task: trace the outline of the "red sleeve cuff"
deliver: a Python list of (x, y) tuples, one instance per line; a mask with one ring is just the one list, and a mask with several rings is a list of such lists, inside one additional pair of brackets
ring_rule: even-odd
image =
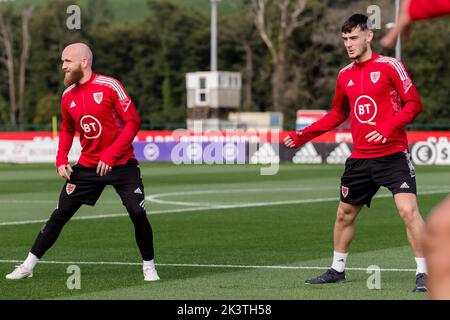
[(115, 161), (115, 157), (113, 155), (106, 152), (104, 152), (100, 158), (101, 161), (112, 167), (114, 165)]
[(303, 144), (301, 138), (300, 140), (300, 136), (297, 134), (301, 132), (302, 131), (294, 131), (296, 132), (291, 132), (289, 135), (289, 137), (293, 140), (294, 144), (293, 148), (297, 148), (301, 146)]
[(383, 137), (388, 138), (390, 137), (392, 133), (396, 128), (395, 126), (389, 123), (381, 123), (376, 125), (376, 131), (382, 135)]
[(57, 168), (62, 165), (66, 165), (70, 163), (69, 162), (67, 158), (65, 159), (58, 159), (57, 157), (56, 162), (56, 166)]

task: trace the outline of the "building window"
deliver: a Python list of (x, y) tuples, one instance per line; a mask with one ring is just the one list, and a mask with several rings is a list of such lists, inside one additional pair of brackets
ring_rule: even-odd
[(204, 77), (200, 77), (199, 80), (199, 88), (202, 89), (206, 89), (206, 78)]
[(274, 114), (270, 115), (270, 125), (273, 126), (280, 126), (281, 121), (280, 116), (279, 114)]
[(201, 102), (206, 102), (206, 93), (200, 93), (199, 100)]

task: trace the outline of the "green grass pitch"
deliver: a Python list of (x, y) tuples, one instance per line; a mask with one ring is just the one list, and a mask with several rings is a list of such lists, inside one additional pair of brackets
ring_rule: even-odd
[[(356, 233), (348, 260), (347, 282), (322, 286), (306, 286), (304, 280), (323, 272), (330, 264), (332, 252), (332, 233), (339, 189), (339, 179), (343, 169), (343, 165), (303, 165), (281, 164), (278, 174), (270, 176), (260, 176), (261, 165), (181, 165), (145, 163), (141, 167), (147, 199), (146, 207), (153, 228), (157, 266), (161, 281), (153, 283), (143, 282), (140, 256), (135, 243), (133, 227), (113, 189), (108, 186), (95, 207), (84, 206), (65, 227), (59, 239), (36, 267), (33, 278), (17, 281), (8, 281), (3, 277), (24, 259), (38, 231), (54, 209), (63, 181), (57, 175), (52, 165), (0, 165), (0, 299), (155, 299), (159, 300), (188, 299), (273, 299), (277, 300), (348, 299), (427, 299), (426, 294), (413, 293), (415, 263), (406, 239), (405, 228), (395, 208), (391, 195), (384, 188), (379, 191), (370, 209), (365, 208), (358, 217)], [(419, 206), (424, 217), (450, 190), (450, 172), (448, 167), (416, 167), (419, 195)], [(370, 275), (365, 268), (375, 264), (381, 268), (381, 289), (368, 290), (367, 281)], [(81, 289), (67, 289), (68, 274), (67, 270), (70, 265), (77, 265), (81, 272)]]

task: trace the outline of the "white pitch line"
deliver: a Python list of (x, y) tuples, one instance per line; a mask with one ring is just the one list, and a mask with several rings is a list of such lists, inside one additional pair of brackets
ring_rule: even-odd
[[(0, 199), (0, 203), (17, 204), (57, 204), (58, 200), (56, 197), (55, 200), (41, 200), (21, 199)], [(102, 201), (102, 203), (109, 204), (116, 204), (120, 203), (120, 200), (115, 201), (111, 201), (105, 200), (106, 201)]]
[[(199, 206), (204, 207), (213, 206), (215, 205), (211, 203), (201, 202), (188, 202), (164, 200), (158, 198), (167, 196), (190, 195), (202, 195), (206, 194), (229, 193), (240, 193), (244, 192), (247, 193), (264, 192), (268, 189), (237, 189), (239, 190), (234, 189), (230, 190), (224, 189), (222, 190), (212, 190), (181, 192), (177, 192), (163, 193), (146, 196), (145, 200), (154, 203), (175, 205), (186, 206)], [(58, 203), (54, 200), (50, 200), (12, 199), (0, 199), (0, 203), (17, 204), (25, 204), (23, 203), (32, 204), (40, 203), (45, 204), (52, 203)], [(290, 188), (278, 188), (275, 190), (271, 190), (271, 193), (277, 192), (292, 191), (313, 191), (318, 189), (314, 187), (292, 187)], [(118, 201), (102, 201), (102, 203), (109, 204), (115, 204), (120, 202)], [(332, 190), (337, 189), (334, 187), (321, 187), (320, 190)]]
[[(160, 197), (184, 195), (198, 195), (224, 193), (249, 193), (266, 192), (268, 189), (222, 189), (220, 190), (186, 191), (154, 194), (146, 196), (146, 201), (155, 203), (172, 204), (191, 206), (196, 205), (203, 206), (214, 205), (214, 204), (203, 202), (199, 203), (164, 200), (159, 199)], [(56, 204), (58, 200), (43, 200), (21, 199), (0, 199), (0, 203), (19, 204)], [(277, 188), (274, 190), (270, 190), (271, 193), (290, 191), (314, 191), (320, 188), (320, 190), (336, 190), (336, 186), (329, 187), (325, 186), (323, 187), (293, 187)], [(443, 185), (439, 186), (435, 185), (427, 185), (419, 187), (422, 189), (440, 189), (438, 190), (446, 189), (450, 189), (450, 185)], [(120, 204), (119, 200), (115, 201), (111, 200), (103, 200), (100, 202), (107, 204)]]
[[(169, 213), (191, 212), (198, 211), (202, 211), (224, 209), (242, 208), (251, 207), (271, 206), (276, 205), (296, 204), (311, 203), (334, 201), (339, 199), (335, 197), (331, 197), (329, 198), (325, 198), (309, 199), (299, 200), (279, 201), (275, 202), (253, 203), (248, 203), (229, 205), (218, 205), (205, 207), (189, 208), (158, 210), (148, 213), (150, 215)], [(76, 217), (71, 218), (71, 220), (85, 220), (118, 217), (128, 216), (128, 213), (120, 213), (116, 214), (111, 214), (99, 215)], [(17, 221), (5, 222), (1, 222), (0, 226), (22, 225), (26, 224), (41, 223), (47, 222), (47, 219), (43, 219), (39, 220)]]
[(25, 199), (21, 200), (15, 199), (0, 199), (0, 203), (20, 204), (28, 203), (31, 204), (40, 204), (55, 203), (58, 201), (56, 200), (35, 200)]
[[(86, 216), (74, 217), (69, 220), (82, 220), (99, 219), (108, 218), (123, 217), (128, 216), (128, 213), (117, 213), (115, 214), (108, 214), (98, 215)], [(155, 214), (172, 213), (193, 211), (209, 209), (211, 208), (200, 207), (198, 208), (192, 208), (172, 209), (155, 211), (151, 213), (146, 214)], [(8, 222), (0, 222), (0, 226), (16, 225), (20, 225), (38, 223), (42, 223), (47, 222), (48, 219), (41, 219), (39, 220), (14, 221)]]
[[(229, 190), (225, 189), (215, 190), (209, 190), (185, 191), (162, 193), (146, 196), (146, 200), (152, 203), (167, 204), (173, 205), (190, 206), (198, 206), (213, 207), (217, 206), (217, 204), (205, 202), (186, 202), (167, 200), (163, 200), (159, 198), (163, 197), (172, 196), (201, 195), (223, 193), (229, 194), (230, 193), (250, 193), (267, 192), (267, 189), (256, 188), (258, 189), (233, 189)], [(270, 191), (271, 193), (289, 191), (313, 191), (318, 189), (314, 187), (289, 187), (287, 188), (279, 188)], [(320, 190), (332, 190), (337, 189), (334, 187), (324, 187)]]
[(197, 206), (208, 207), (212, 205), (209, 203), (189, 202), (175, 201), (163, 200), (155, 198), (152, 198), (150, 201), (149, 198), (146, 198), (146, 200), (152, 203), (165, 204), (175, 205), (184, 206)]
[[(163, 204), (169, 204), (187, 206), (210, 206), (214, 204), (203, 202), (196, 202), (198, 203), (191, 202), (187, 202), (164, 200), (158, 198), (167, 196), (190, 195), (202, 195), (206, 194), (229, 193), (239, 193), (246, 192), (244, 193), (264, 192), (268, 189), (222, 189), (220, 190), (207, 190), (199, 191), (160, 193), (146, 196), (146, 201)], [(0, 203), (17, 204), (56, 204), (58, 200), (43, 200), (21, 199), (0, 199)], [(317, 187), (289, 187), (284, 188), (279, 188), (270, 191), (271, 193), (289, 191), (312, 191), (317, 190)], [(117, 204), (121, 201), (114, 201), (102, 200), (102, 203), (109, 204)], [(335, 190), (337, 187), (320, 187), (321, 190)]]
[[(237, 265), (215, 264), (192, 264), (170, 263), (154, 263), (158, 266), (173, 267), (183, 267), (206, 268), (231, 268), (254, 269), (282, 269), (305, 270), (326, 270), (330, 267), (312, 266), (294, 266), (272, 265)], [(65, 264), (76, 265), (118, 265), (133, 266), (137, 265), (141, 267), (142, 263), (134, 262), (118, 262), (96, 261), (88, 262), (90, 261), (39, 261), (40, 264), (60, 264), (67, 265)], [(415, 272), (417, 269), (391, 268), (380, 268), (379, 271), (394, 272)], [(369, 268), (357, 267), (346, 267), (346, 270), (355, 271), (367, 271)], [(24, 261), (18, 260), (0, 260), (0, 263), (21, 263)]]
[[(312, 199), (292, 200), (268, 202), (247, 203), (227, 205), (215, 205), (207, 207), (187, 208), (176, 209), (158, 210), (148, 213), (148, 214), (152, 215), (170, 213), (190, 212), (199, 211), (242, 208), (253, 207), (258, 207), (295, 204), (316, 203), (333, 201), (337, 201), (340, 199), (336, 197), (329, 197), (327, 198), (318, 198)], [(118, 217), (128, 216), (128, 213), (120, 213), (116, 214), (111, 214), (87, 216), (78, 217), (74, 217), (70, 220), (85, 220)], [(8, 222), (1, 222), (0, 226), (20, 225), (47, 222), (46, 218), (41, 220), (14, 221)], [(449, 193), (450, 190), (437, 190), (435, 191), (428, 191), (419, 193), (418, 195), (427, 195)], [(383, 194), (375, 196), (374, 198), (385, 198), (392, 197), (392, 194)]]

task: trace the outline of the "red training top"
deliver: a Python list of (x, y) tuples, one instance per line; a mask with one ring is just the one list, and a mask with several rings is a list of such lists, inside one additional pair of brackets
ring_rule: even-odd
[[(362, 63), (354, 62), (342, 69), (338, 76), (335, 93), (330, 112), (316, 122), (301, 131), (302, 135), (295, 139), (296, 146), (301, 145), (318, 136), (337, 127), (350, 115), (351, 127), (354, 148), (351, 158), (371, 158), (383, 156), (408, 149), (408, 144), (405, 126), (412, 122), (417, 115), (422, 109), (422, 104), (418, 93), (403, 65), (400, 61), (394, 58), (378, 55), (373, 53), (370, 59)], [(375, 129), (387, 139), (386, 143), (369, 141), (364, 137)]]
[(141, 122), (139, 116), (133, 103), (121, 83), (113, 78), (92, 73), (91, 79), (82, 84), (73, 84), (64, 91), (61, 102), (62, 122), (60, 128), (59, 143), (56, 161), (57, 167), (68, 163), (68, 154), (71, 148), (75, 131), (79, 132), (82, 151), (78, 164), (89, 167), (96, 167), (100, 160), (111, 166), (125, 164), (130, 158), (135, 159), (132, 142), (140, 128)]

